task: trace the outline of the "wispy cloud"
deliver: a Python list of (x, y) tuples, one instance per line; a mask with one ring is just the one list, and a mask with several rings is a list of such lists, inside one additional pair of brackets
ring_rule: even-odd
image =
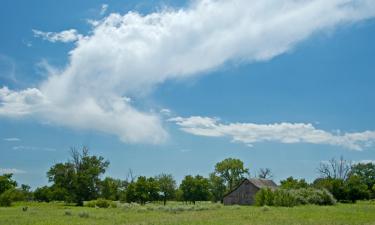
[(180, 129), (188, 133), (199, 136), (218, 137), (230, 137), (234, 142), (238, 142), (253, 146), (254, 143), (265, 142), (277, 142), (289, 144), (294, 143), (324, 144), (342, 147), (353, 150), (363, 150), (363, 148), (371, 146), (375, 143), (375, 131), (368, 131), (352, 133), (344, 133), (336, 132), (334, 133), (315, 128), (311, 123), (285, 123), (266, 124), (244, 123), (220, 123), (217, 118), (202, 117), (196, 116), (187, 118), (177, 117), (168, 120), (175, 123), (180, 127)]
[(82, 35), (78, 33), (78, 31), (74, 29), (65, 30), (60, 32), (44, 32), (39, 30), (33, 29), (34, 37), (38, 37), (51, 42), (61, 42), (65, 43), (78, 41), (80, 39), (84, 37)]
[(72, 29), (58, 33), (34, 30), (34, 35), (53, 42), (61, 41), (65, 42), (76, 41), (76, 46), (69, 52), (69, 62), (64, 70), (49, 75), (47, 79), (37, 87), (19, 91), (9, 90), (5, 87), (0, 90), (0, 116), (34, 116), (40, 120), (75, 128), (96, 130), (116, 135), (125, 142), (143, 142), (160, 143), (167, 139), (168, 135), (162, 125), (160, 115), (137, 109), (133, 102), (124, 101), (124, 96), (130, 97), (135, 101), (141, 101), (159, 84), (172, 79), (184, 79), (202, 74), (207, 71), (213, 70), (228, 62), (237, 62), (248, 63), (269, 60), (292, 49), (299, 43), (318, 33), (333, 29), (341, 25), (352, 24), (375, 16), (375, 2), (371, 0), (315, 0), (307, 1), (285, 0), (266, 0), (260, 1), (238, 0), (234, 1), (222, 0), (196, 0), (184, 9), (167, 9), (146, 15), (130, 12), (123, 15), (113, 13), (99, 21), (95, 21), (95, 25), (86, 37), (82, 37), (76, 30)]
[(104, 15), (107, 11), (108, 9), (108, 4), (102, 4), (101, 6), (100, 15)]
[(22, 174), (26, 173), (26, 171), (14, 168), (0, 168), (0, 174), (10, 174), (8, 173), (17, 174)]
[(17, 150), (24, 151), (22, 150), (29, 151), (42, 151), (55, 152), (56, 150), (55, 148), (43, 147), (28, 146), (24, 146), (20, 145), (21, 146), (13, 146), (12, 148), (13, 150)]
[(6, 138), (2, 139), (5, 141), (12, 142), (17, 142), (21, 140), (20, 138), (14, 137), (8, 137), (10, 138)]
[(375, 160), (373, 160), (367, 159), (369, 160), (362, 160), (353, 162), (356, 163), (367, 164), (370, 163), (375, 164)]

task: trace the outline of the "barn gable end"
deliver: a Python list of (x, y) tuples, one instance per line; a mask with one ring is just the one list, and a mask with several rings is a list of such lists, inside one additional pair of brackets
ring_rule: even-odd
[(278, 186), (271, 180), (259, 179), (245, 179), (234, 189), (224, 196), (223, 201), (224, 205), (232, 205), (236, 204), (241, 205), (251, 205), (255, 203), (255, 194), (262, 188), (269, 188), (274, 189)]

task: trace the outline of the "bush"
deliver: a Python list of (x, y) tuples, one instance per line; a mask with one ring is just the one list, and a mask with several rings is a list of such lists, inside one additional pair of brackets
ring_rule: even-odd
[(293, 190), (293, 193), (295, 196), (297, 203), (302, 205), (306, 204), (325, 205), (333, 205), (337, 202), (333, 196), (330, 192), (325, 189), (304, 188), (303, 189)]
[(101, 208), (110, 208), (108, 207), (116, 208), (117, 206), (117, 204), (116, 203), (111, 201), (111, 200), (102, 199), (98, 198), (100, 199), (88, 201), (83, 204), (87, 207), (91, 207), (92, 208), (96, 207)]
[(273, 205), (275, 206), (292, 207), (298, 205), (297, 199), (295, 195), (294, 196), (293, 191), (286, 190), (282, 189), (279, 189), (274, 191), (274, 198)]
[(11, 206), (12, 202), (11, 190), (8, 190), (4, 192), (0, 195), (0, 206), (4, 207), (8, 207)]
[(21, 191), (17, 189), (8, 189), (0, 195), (0, 206), (11, 206), (12, 202), (17, 201), (22, 201), (26, 199), (26, 198), (25, 194)]
[(258, 206), (262, 206), (267, 205), (271, 206), (273, 205), (274, 195), (273, 191), (271, 189), (267, 188), (259, 190), (255, 197), (255, 204)]
[(90, 215), (86, 212), (80, 212), (78, 215), (79, 217), (84, 218), (88, 218), (89, 216)]
[(255, 202), (257, 206), (264, 206), (266, 205), (271, 206), (275, 206), (292, 207), (298, 205), (312, 204), (319, 205), (335, 205), (336, 201), (330, 192), (324, 189), (321, 190), (312, 188), (302, 188), (298, 189), (292, 189), (288, 190), (284, 189), (278, 189), (273, 191), (269, 189), (262, 189), (256, 194), (255, 198)]

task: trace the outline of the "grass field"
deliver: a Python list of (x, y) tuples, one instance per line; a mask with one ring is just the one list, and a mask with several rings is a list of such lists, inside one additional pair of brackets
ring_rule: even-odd
[[(150, 224), (208, 224), (212, 225), (221, 224), (225, 225), (232, 224), (236, 225), (247, 224), (256, 225), (260, 224), (270, 225), (274, 224), (281, 225), (323, 225), (328, 224), (353, 225), (375, 224), (375, 202), (360, 202), (356, 204), (339, 204), (335, 206), (302, 206), (290, 208), (265, 207), (245, 206), (225, 206), (203, 202), (195, 206), (178, 203), (172, 203), (168, 206), (164, 207), (162, 205), (152, 204), (144, 206), (124, 204), (120, 205), (116, 208), (101, 209), (95, 208), (67, 206), (63, 204), (53, 203), (17, 203), (13, 206), (8, 208), (0, 208), (0, 225), (66, 225), (95, 225)], [(28, 210), (24, 212), (21, 208), (28, 205)]]

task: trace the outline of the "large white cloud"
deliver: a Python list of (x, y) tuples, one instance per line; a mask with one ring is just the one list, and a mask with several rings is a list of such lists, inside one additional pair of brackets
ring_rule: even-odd
[(38, 87), (21, 91), (13, 91), (2, 87), (0, 101), (0, 115), (13, 116), (32, 115), (62, 125), (87, 129), (93, 129), (117, 135), (124, 141), (139, 142), (147, 141), (158, 142), (165, 140), (167, 135), (163, 128), (158, 115), (142, 112), (134, 108), (130, 102), (124, 100), (124, 95), (137, 101), (146, 96), (158, 84), (168, 79), (181, 79), (214, 69), (230, 61), (250, 62), (270, 59), (287, 51), (313, 34), (332, 29), (339, 25), (354, 23), (375, 16), (375, 2), (371, 0), (266, 0), (259, 1), (239, 0), (197, 0), (185, 9), (169, 9), (145, 15), (131, 12), (124, 15), (112, 14), (100, 21), (96, 21), (91, 32), (85, 36), (78, 34), (74, 29), (69, 32), (53, 33), (35, 32), (44, 38), (59, 41), (76, 41), (76, 47), (69, 53), (69, 63), (63, 71), (51, 73), (46, 81), (42, 82)]
[(339, 132), (334, 133), (315, 128), (312, 124), (307, 123), (285, 123), (265, 124), (243, 123), (220, 123), (218, 119), (206, 117), (193, 116), (187, 118), (177, 117), (169, 119), (169, 121), (174, 122), (184, 131), (191, 134), (200, 136), (217, 137), (229, 137), (233, 141), (247, 144), (251, 146), (255, 143), (262, 142), (298, 143), (323, 144), (338, 146), (354, 150), (361, 150), (365, 147), (369, 147), (375, 143), (375, 131), (367, 131), (355, 133), (346, 133), (342, 134)]

